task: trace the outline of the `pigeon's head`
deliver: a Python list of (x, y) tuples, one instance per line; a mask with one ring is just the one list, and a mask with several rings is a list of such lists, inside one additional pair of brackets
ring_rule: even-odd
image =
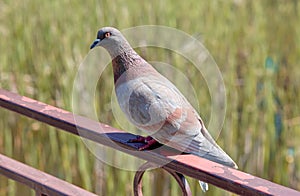
[(97, 37), (94, 41), (90, 47), (90, 49), (93, 49), (95, 47), (100, 46), (106, 49), (113, 58), (121, 53), (122, 53), (131, 48), (126, 40), (119, 30), (115, 29), (117, 28), (109, 27), (104, 27), (98, 30)]

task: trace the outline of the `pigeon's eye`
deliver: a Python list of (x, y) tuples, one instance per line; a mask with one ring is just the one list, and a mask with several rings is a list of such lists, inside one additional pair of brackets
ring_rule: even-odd
[(111, 36), (111, 33), (110, 32), (106, 32), (104, 36), (106, 37), (104, 38), (107, 38)]

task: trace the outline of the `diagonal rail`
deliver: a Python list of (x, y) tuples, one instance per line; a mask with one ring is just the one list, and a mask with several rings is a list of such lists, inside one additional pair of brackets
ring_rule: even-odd
[(190, 154), (178, 155), (173, 149), (167, 148), (163, 150), (156, 150), (137, 152), (139, 144), (129, 143), (127, 141), (136, 137), (135, 135), (119, 130), (108, 125), (97, 122), (81, 116), (76, 115), (64, 110), (5, 90), (0, 90), (0, 106), (5, 108), (53, 126), (96, 142), (113, 148), (143, 159), (160, 165), (165, 164), (164, 167), (185, 175), (207, 182), (221, 188), (241, 195), (300, 195), (300, 192), (292, 189), (249, 174), (241, 171), (224, 166)]

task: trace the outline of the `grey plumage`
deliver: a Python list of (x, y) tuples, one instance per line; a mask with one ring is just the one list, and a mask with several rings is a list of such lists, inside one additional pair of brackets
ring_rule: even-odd
[[(135, 52), (123, 36), (117, 29), (110, 27), (104, 27), (98, 31), (97, 38), (92, 45), (91, 49), (97, 46), (101, 46), (105, 48), (111, 56), (112, 60), (114, 75), (115, 89), (119, 104), (122, 110), (126, 115), (129, 121), (142, 130), (149, 134), (156, 140), (161, 143), (187, 153), (191, 153), (196, 155), (219, 163), (230, 167), (237, 168), (237, 166), (234, 162), (215, 142), (205, 127), (203, 122), (197, 112), (175, 86), (167, 79), (159, 73), (148, 63)], [(204, 183), (200, 186), (205, 189), (207, 188)]]

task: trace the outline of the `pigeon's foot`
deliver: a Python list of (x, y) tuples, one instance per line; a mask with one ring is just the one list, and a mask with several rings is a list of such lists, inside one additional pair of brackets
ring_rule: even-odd
[(145, 144), (137, 149), (140, 151), (148, 149), (159, 146), (161, 144), (159, 143), (154, 139), (150, 136), (145, 137), (141, 136), (137, 136), (137, 138), (135, 139), (131, 139), (127, 142), (132, 143), (141, 143)]

